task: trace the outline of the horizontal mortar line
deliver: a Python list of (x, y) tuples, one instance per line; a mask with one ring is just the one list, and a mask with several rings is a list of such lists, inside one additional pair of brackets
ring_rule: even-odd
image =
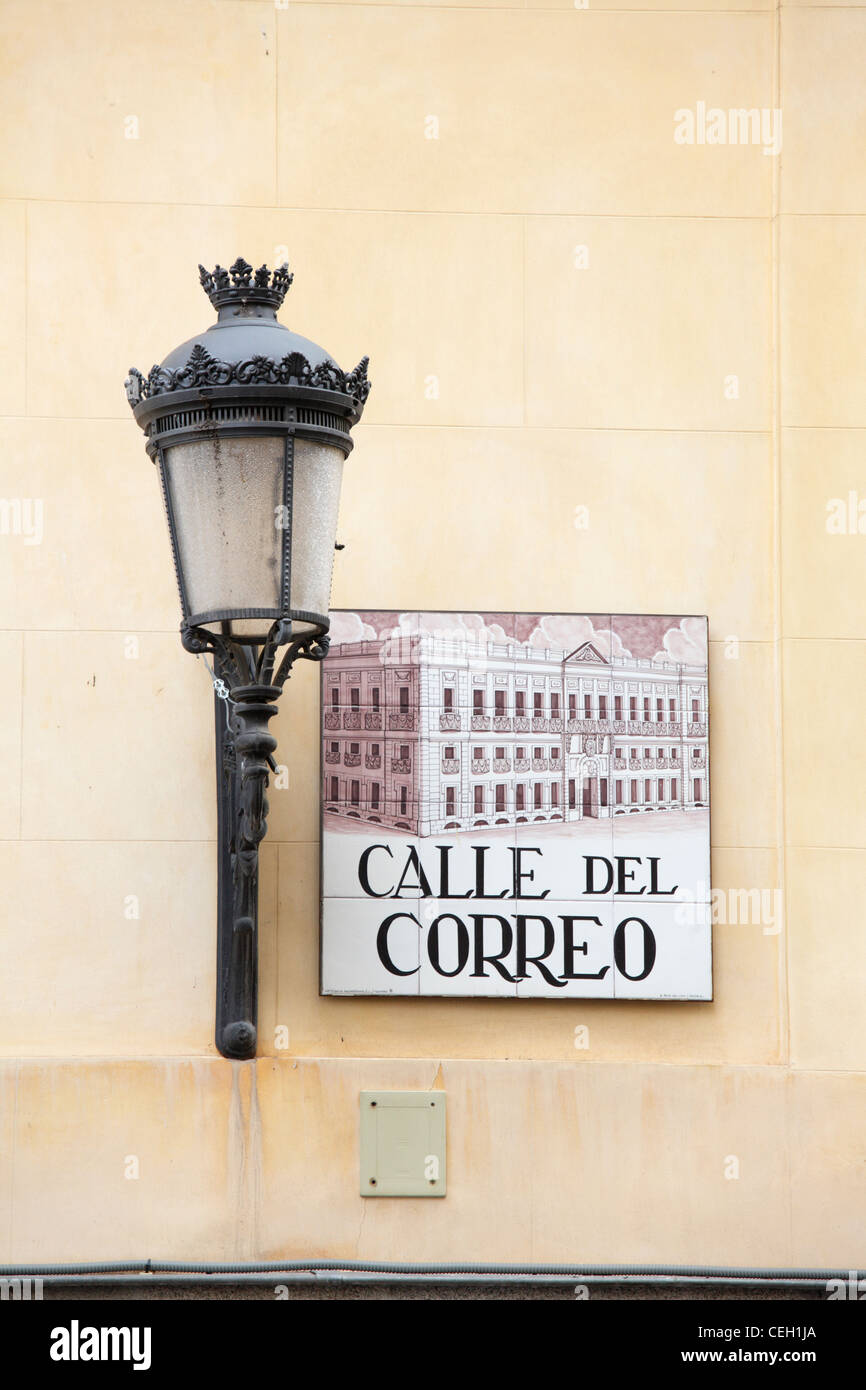
[[(540, 431), (568, 433), (634, 433), (752, 435), (772, 436), (772, 427), (746, 426), (691, 427), (681, 426), (552, 425), (527, 423), (507, 424), (472, 423), (465, 424), (431, 421), (380, 421), (368, 420), (363, 422), (364, 429), (402, 429), (484, 431), (514, 431), (519, 432)], [(76, 423), (127, 423), (128, 416), (76, 416), (0, 414), (0, 420)]]
[[(146, 837), (105, 838), (101, 837), (0, 837), (0, 844), (85, 844), (100, 845), (123, 844), (157, 845), (170, 844), (201, 844), (212, 845), (217, 843), (216, 836), (212, 838), (173, 838), (169, 839)], [(278, 839), (268, 835), (264, 842), (265, 848), (271, 847), (318, 846), (322, 842), (318, 839)], [(275, 797), (279, 793), (274, 791)]]
[(836, 844), (830, 845), (824, 845), (787, 840), (784, 847), (789, 850), (805, 850), (823, 852), (843, 852), (866, 853), (866, 842), (861, 845)]
[[(479, 1063), (505, 1067), (514, 1063), (537, 1066), (569, 1064), (575, 1070), (574, 1058), (567, 1056), (511, 1056), (482, 1054), (450, 1057), (439, 1052), (427, 1054), (348, 1054), (296, 1053), (282, 1050), (278, 1052), (258, 1054), (253, 1062), (291, 1063), (371, 1064), (415, 1066), (436, 1062), (446, 1066), (466, 1067)], [(837, 1075), (866, 1076), (866, 1068), (796, 1066), (787, 1061), (765, 1060), (751, 1062), (704, 1059), (693, 1061), (648, 1061), (636, 1053), (621, 1057), (584, 1060), (576, 1064), (579, 1069), (596, 1067), (664, 1068), (681, 1071), (685, 1069), (744, 1071), (762, 1074), (770, 1067), (774, 1072), (796, 1075)], [(102, 1053), (53, 1054), (0, 1054), (0, 1068), (5, 1064), (41, 1066), (51, 1062), (73, 1068), (95, 1062), (147, 1064), (157, 1062), (165, 1064), (207, 1062), (225, 1066), (227, 1061), (215, 1049), (211, 1052), (106, 1054)], [(608, 1004), (635, 1001), (621, 999), (574, 999), (575, 1004), (597, 1003)], [(428, 997), (428, 1002), (443, 1002), (440, 998)], [(445, 996), (444, 1003), (453, 1002)], [(417, 1089), (433, 1090), (428, 1086)]]
[[(366, 428), (409, 429), (438, 429), (500, 431), (540, 431), (569, 433), (644, 433), (703, 434), (736, 435), (763, 435), (771, 438), (772, 426), (719, 427), (576, 425), (549, 425), (524, 422), (517, 424), (469, 425), (428, 422), (395, 422), (371, 420), (364, 422)], [(52, 418), (28, 416), (19, 418)], [(87, 417), (69, 417), (74, 419)]]
[[(0, 627), (0, 634), (71, 636), (93, 635), (118, 636), (167, 636), (175, 639), (179, 637), (178, 629), (150, 629), (132, 624), (121, 628), (101, 628), (95, 629), (73, 628)], [(736, 637), (740, 646), (772, 647), (787, 641), (835, 641), (866, 642), (866, 638), (781, 638), (771, 635), (764, 637), (745, 637), (738, 634), (730, 634)], [(383, 603), (378, 605), (335, 606), (332, 612), (343, 611), (393, 611)], [(487, 604), (477, 604), (453, 611), (467, 612), (504, 613), (509, 614), (514, 610), (491, 607)], [(721, 647), (727, 645), (728, 637), (709, 636), (709, 644)], [(646, 616), (658, 616), (629, 611), (612, 615), (617, 617)], [(431, 611), (419, 606), (415, 608), (406, 607), (398, 611), (409, 612)], [(521, 610), (542, 616), (542, 609)], [(598, 613), (600, 609), (594, 608), (591, 612)]]
[[(217, 845), (216, 837), (196, 839), (192, 838), (154, 838), (118, 837), (109, 839), (101, 837), (85, 838), (67, 837), (45, 837), (33, 838), (21, 836), (16, 838), (6, 837), (0, 838), (0, 845), (7, 844), (85, 844), (105, 846), (115, 844), (168, 845), (174, 844), (181, 845)], [(292, 843), (317, 844), (317, 841), (280, 842), (292, 845)]]
[(827, 852), (834, 853), (838, 852), (851, 853), (866, 853), (866, 843), (860, 846), (856, 845), (819, 845), (787, 841), (785, 847), (789, 850), (803, 850), (814, 851), (823, 853)]
[(769, 852), (775, 851), (779, 848), (777, 844), (757, 845), (736, 845), (711, 843), (710, 847), (711, 851), (717, 851), (719, 850), (741, 852), (746, 851)]
[[(425, 12), (431, 10), (447, 13), (507, 13), (526, 14), (545, 13), (568, 14), (572, 7), (568, 5), (527, 5), (523, 3), (511, 5), (500, 4), (484, 5), (423, 3), (409, 7), (404, 3), (391, 3), (387, 0), (298, 0), (293, 9), (335, 8), (339, 10), (372, 9), (386, 8), (404, 11), (408, 8)], [(777, 8), (773, 5), (733, 7), (721, 9), (705, 6), (680, 8), (656, 6), (593, 6), (592, 14), (612, 14), (627, 13), (642, 14), (707, 15), (726, 14), (739, 15), (756, 14), (774, 16)], [(795, 8), (831, 8), (848, 9), (856, 6), (799, 6)], [(282, 12), (288, 13), (288, 7)]]
[[(178, 627), (151, 629), (134, 623), (125, 627), (115, 628), (61, 628), (57, 627), (43, 628), (37, 626), (17, 627), (0, 627), (0, 632), (19, 633), (26, 635), (75, 635), (135, 635), (140, 636), (155, 635), (179, 638), (180, 634)], [(741, 643), (750, 639), (740, 638)], [(421, 611), (419, 610), (403, 610), (407, 611)]]
[[(0, 837), (0, 845), (49, 844), (70, 844), (101, 845), (124, 844), (153, 845), (182, 844), (216, 845), (216, 837), (198, 839), (182, 838), (122, 837), (108, 839), (103, 837), (22, 837)], [(776, 852), (779, 845), (727, 845), (711, 844), (710, 851), (757, 852)], [(264, 843), (266, 847), (320, 846), (321, 839), (274, 839), (269, 835)], [(787, 847), (822, 849), (826, 846), (791, 846)], [(341, 894), (323, 894), (330, 898), (346, 898)], [(435, 846), (436, 837), (425, 837)], [(363, 894), (358, 894), (358, 900), (367, 900)], [(355, 900), (354, 895), (349, 895), (349, 900)], [(862, 847), (837, 847), (857, 849)], [(861, 848), (866, 852), (866, 844)]]
[[(593, 211), (582, 210), (570, 211), (515, 211), (502, 209), (424, 208), (301, 206), (246, 203), (219, 203), (172, 201), (155, 201), (140, 199), (72, 199), (0, 194), (0, 203), (29, 203), (60, 206), (87, 207), (187, 208), (236, 210), (246, 212), (268, 212), (276, 214), (318, 215), (324, 213), (354, 214), (376, 216), (455, 216), (497, 218), (556, 218), (612, 220), (669, 220), (771, 222), (776, 215), (770, 211), (764, 213), (640, 212)], [(809, 215), (847, 215), (858, 216), (866, 214), (804, 214)]]

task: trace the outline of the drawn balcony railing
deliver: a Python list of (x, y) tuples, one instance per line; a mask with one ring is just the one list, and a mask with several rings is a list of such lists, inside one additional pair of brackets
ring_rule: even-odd
[(382, 715), (381, 711), (365, 711), (364, 716), (364, 728), (367, 730), (382, 730)]
[(414, 712), (407, 712), (399, 713), (391, 712), (388, 717), (388, 726), (389, 730), (405, 730), (410, 731), (415, 729), (415, 717)]
[(547, 758), (532, 758), (532, 771), (547, 771), (549, 767), (549, 763)]
[(627, 768), (628, 764), (624, 759), (614, 758), (613, 765), (614, 772), (624, 772)]
[(532, 732), (547, 732), (549, 728), (549, 720), (541, 716), (533, 716), (532, 721)]
[(361, 758), (360, 753), (346, 753), (344, 761), (345, 766), (350, 768), (360, 766)]
[(514, 727), (516, 732), (529, 732), (529, 718), (524, 715), (516, 715), (514, 721)]
[(493, 727), (494, 731), (505, 732), (510, 731), (512, 727), (512, 721), (509, 716), (495, 715), (493, 718)]
[(697, 757), (693, 757), (690, 763), (690, 768), (702, 768), (706, 767), (706, 758), (704, 754), (699, 754)]
[(699, 737), (703, 736), (705, 732), (705, 728), (703, 722), (689, 721), (687, 732), (689, 737)]
[(396, 773), (409, 774), (411, 771), (411, 763), (410, 759), (396, 758), (391, 758), (391, 770)]
[(373, 755), (367, 754), (364, 759), (365, 767), (368, 769), (373, 770), (380, 769), (382, 760), (380, 755)]
[(324, 727), (329, 730), (340, 729), (340, 715), (338, 711), (326, 711), (324, 718)]
[(616, 734), (624, 734), (627, 728), (625, 720), (620, 717), (617, 717), (612, 721), (611, 726), (612, 732)]
[(487, 759), (473, 759), (471, 765), (472, 774), (480, 774), (488, 772), (490, 767), (489, 760)]
[(561, 755), (560, 750), (556, 748), (552, 748), (550, 751), (550, 761), (552, 770), (561, 770)]
[(681, 732), (679, 723), (675, 721), (663, 720), (639, 720), (630, 718), (624, 730), (633, 736), (646, 735), (654, 737), (678, 737)]
[(359, 730), (361, 727), (361, 715), (360, 711), (350, 711), (343, 714), (343, 728), (346, 730)]
[(656, 760), (652, 757), (646, 757), (641, 760), (643, 769), (652, 770), (656, 768)]
[(334, 751), (328, 750), (325, 755), (325, 762), (328, 764), (339, 764), (341, 759), (340, 751), (338, 750)]
[(628, 763), (628, 767), (632, 770), (640, 770), (643, 765), (641, 759), (637, 758), (629, 758)]
[(461, 717), (458, 712), (441, 712), (439, 722), (441, 731), (459, 731), (461, 728)]
[(530, 767), (530, 760), (527, 758), (516, 758), (514, 763), (515, 771), (528, 771)]
[(474, 731), (489, 731), (491, 722), (490, 716), (478, 714), (471, 715), (471, 729)]
[(501, 759), (495, 758), (493, 761), (493, 771), (496, 773), (504, 773), (510, 771), (511, 766), (510, 761), (506, 758)]
[(551, 717), (549, 723), (550, 731), (555, 733), (563, 731), (563, 720), (559, 717)]
[(587, 734), (609, 734), (614, 731), (613, 722), (607, 719), (577, 718), (570, 718), (567, 722), (567, 732)]
[(460, 772), (460, 764), (459, 759), (453, 758), (442, 758), (442, 774), (455, 774)]
[(671, 766), (670, 760), (665, 757), (660, 757), (656, 759), (656, 769), (665, 769)]

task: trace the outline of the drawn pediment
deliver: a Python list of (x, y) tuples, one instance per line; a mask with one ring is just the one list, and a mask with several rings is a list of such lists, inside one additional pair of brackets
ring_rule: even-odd
[(601, 663), (606, 665), (610, 664), (607, 658), (605, 658), (591, 642), (587, 641), (570, 655), (566, 660), (581, 662)]

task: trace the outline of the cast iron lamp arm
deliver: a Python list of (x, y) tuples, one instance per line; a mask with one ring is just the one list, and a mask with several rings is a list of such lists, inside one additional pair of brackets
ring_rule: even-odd
[[(256, 659), (255, 650), (203, 629), (185, 629), (184, 646), (198, 654), (211, 653), (214, 661), (218, 812), (219, 891), (218, 914), (216, 1043), (222, 1055), (244, 1061), (255, 1056), (257, 1043), (258, 881), (259, 847), (267, 833), (267, 787), (277, 741), (268, 730), (269, 721), (277, 712), (276, 701), (297, 659), (322, 660), (330, 642), (324, 633), (307, 634), (287, 641), (285, 624), (275, 622)], [(287, 648), (274, 674), (278, 650), (284, 644)]]

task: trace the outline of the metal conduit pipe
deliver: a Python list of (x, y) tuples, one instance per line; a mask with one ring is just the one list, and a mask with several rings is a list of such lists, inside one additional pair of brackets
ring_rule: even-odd
[(116, 1285), (270, 1283), (498, 1283), (540, 1283), (561, 1285), (576, 1282), (600, 1284), (620, 1283), (759, 1285), (767, 1287), (819, 1287), (831, 1280), (847, 1280), (851, 1269), (788, 1269), (639, 1265), (514, 1265), (465, 1263), (421, 1264), (327, 1260), (231, 1264), (222, 1262), (159, 1262), (150, 1260), (105, 1263), (0, 1266), (0, 1279), (39, 1278), (51, 1284), (73, 1286), (89, 1282), (100, 1286)]

